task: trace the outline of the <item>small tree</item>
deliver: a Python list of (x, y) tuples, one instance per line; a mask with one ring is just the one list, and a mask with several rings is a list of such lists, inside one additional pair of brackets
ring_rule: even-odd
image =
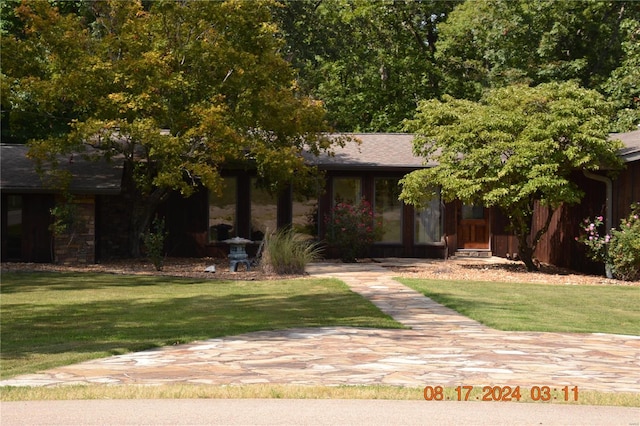
[(148, 231), (144, 235), (144, 244), (146, 248), (147, 254), (157, 271), (162, 271), (164, 264), (164, 244), (168, 234), (165, 229), (165, 223), (163, 219), (156, 217), (153, 221)]
[[(415, 132), (414, 152), (438, 164), (434, 167), (413, 172), (402, 180), (403, 190), (400, 198), (411, 204), (419, 204), (436, 184), (440, 186), (442, 195), (448, 201), (458, 199), (470, 204), (480, 204), (501, 209), (509, 221), (509, 227), (518, 239), (518, 252), (528, 271), (538, 270), (533, 258), (538, 243), (547, 230), (554, 210), (564, 203), (577, 203), (584, 194), (570, 178), (571, 173), (577, 170), (596, 170), (604, 166), (615, 168), (622, 164), (616, 153), (621, 146), (620, 142), (608, 140), (607, 130), (611, 109), (598, 92), (580, 88), (576, 83), (551, 83), (533, 87), (518, 85), (488, 91), (478, 103), (446, 96), (441, 100), (429, 100), (420, 104), (415, 118), (407, 123), (407, 130)], [(534, 205), (537, 201), (548, 210), (547, 221), (533, 234)]]

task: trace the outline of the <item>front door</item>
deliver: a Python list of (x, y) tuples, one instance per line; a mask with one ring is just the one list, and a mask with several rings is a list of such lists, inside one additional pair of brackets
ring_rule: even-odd
[(459, 236), (458, 241), (458, 249), (489, 249), (490, 229), (490, 225), (489, 210), (483, 206), (479, 205), (473, 205), (461, 204), (458, 216), (458, 232)]

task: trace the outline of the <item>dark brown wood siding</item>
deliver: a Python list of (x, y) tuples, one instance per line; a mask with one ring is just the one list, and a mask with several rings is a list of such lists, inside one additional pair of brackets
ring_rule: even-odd
[[(536, 252), (536, 258), (542, 262), (556, 265), (587, 273), (603, 273), (605, 266), (589, 259), (583, 245), (574, 240), (581, 234), (582, 221), (586, 218), (591, 218), (601, 215), (606, 217), (606, 185), (602, 182), (588, 178), (577, 172), (571, 177), (585, 193), (581, 203), (574, 205), (563, 205), (556, 212), (548, 231), (541, 241)], [(631, 204), (640, 200), (640, 161), (629, 164), (612, 182), (612, 226), (617, 227), (621, 218), (626, 217), (629, 213)], [(538, 205), (535, 212), (535, 222), (533, 233), (540, 227), (546, 217), (546, 208)]]
[(617, 227), (622, 219), (629, 216), (631, 203), (640, 202), (640, 160), (627, 164), (627, 166), (614, 181), (613, 190), (613, 226)]
[(52, 234), (49, 228), (52, 223), (51, 210), (54, 206), (54, 196), (50, 194), (14, 194), (21, 197), (22, 207), (20, 239), (18, 250), (7, 250), (8, 241), (7, 224), (7, 200), (8, 194), (2, 194), (2, 261), (16, 261), (46, 263), (52, 261)]

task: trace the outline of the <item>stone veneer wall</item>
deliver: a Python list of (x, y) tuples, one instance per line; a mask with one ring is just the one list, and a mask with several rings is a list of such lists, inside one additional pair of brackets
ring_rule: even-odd
[[(72, 222), (64, 233), (55, 236), (54, 243), (55, 262), (60, 264), (73, 265), (93, 264), (96, 260), (95, 255), (95, 205), (96, 201), (94, 195), (83, 195), (74, 197), (75, 214)], [(62, 202), (61, 198), (57, 198), (55, 203)]]

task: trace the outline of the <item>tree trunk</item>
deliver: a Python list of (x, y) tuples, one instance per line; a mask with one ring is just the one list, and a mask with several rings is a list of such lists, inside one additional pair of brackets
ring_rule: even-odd
[(533, 256), (533, 249), (527, 244), (526, 240), (526, 236), (524, 237), (524, 241), (522, 241), (521, 236), (518, 236), (519, 245), (518, 250), (520, 258), (526, 266), (528, 272), (536, 272), (540, 270), (534, 261)]
[(169, 190), (162, 188), (155, 188), (151, 194), (145, 197), (136, 197), (132, 207), (131, 222), (129, 240), (130, 255), (137, 258), (141, 256), (141, 243), (145, 233), (146, 233), (151, 222), (153, 214), (156, 213), (157, 208), (165, 201), (169, 194)]

